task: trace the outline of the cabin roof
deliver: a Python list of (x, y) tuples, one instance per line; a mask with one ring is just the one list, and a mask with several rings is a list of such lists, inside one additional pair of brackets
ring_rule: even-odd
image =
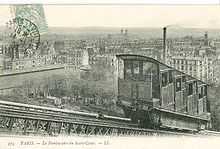
[(141, 55), (131, 54), (119, 54), (115, 56), (118, 58), (120, 58), (124, 60), (127, 59), (136, 59), (150, 61), (158, 64), (163, 65), (167, 67), (172, 70), (176, 71), (188, 77), (192, 77), (191, 78), (199, 81), (204, 84), (208, 85), (207, 83), (199, 79), (185, 73), (176, 69), (177, 68), (172, 67), (157, 60), (153, 58)]

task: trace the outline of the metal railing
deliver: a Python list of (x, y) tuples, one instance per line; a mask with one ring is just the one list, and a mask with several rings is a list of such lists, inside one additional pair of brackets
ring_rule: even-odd
[(120, 118), (108, 116), (104, 115), (100, 116), (99, 114), (92, 113), (88, 113), (73, 111), (51, 108), (42, 107), (38, 106), (32, 106), (24, 104), (10, 104), (10, 102), (0, 102), (0, 134), (4, 133), (8, 134), (31, 135), (49, 135), (56, 136), (65, 134), (66, 135), (97, 135), (120, 136), (198, 136), (190, 133), (184, 133), (167, 131), (150, 129), (146, 129), (138, 128), (138, 124), (133, 124), (129, 119), (125, 118)]

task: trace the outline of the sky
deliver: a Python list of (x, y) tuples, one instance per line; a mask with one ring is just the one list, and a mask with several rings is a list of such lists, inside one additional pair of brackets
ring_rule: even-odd
[[(183, 6), (177, 5), (44, 5), (44, 9), (47, 22), (48, 26), (61, 27), (92, 27), (96, 26), (111, 27), (161, 27), (169, 25), (185, 27), (196, 28), (220, 28), (220, 6), (216, 5), (181, 5)], [(9, 19), (11, 17), (8, 5), (0, 5), (0, 25), (4, 25)]]

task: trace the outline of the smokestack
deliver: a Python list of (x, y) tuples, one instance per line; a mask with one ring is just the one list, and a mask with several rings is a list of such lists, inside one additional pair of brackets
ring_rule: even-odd
[(205, 37), (204, 41), (204, 45), (207, 46), (208, 46), (208, 32), (205, 32), (204, 39)]
[(167, 29), (165, 26), (163, 29), (163, 61), (165, 64), (166, 60), (166, 33)]

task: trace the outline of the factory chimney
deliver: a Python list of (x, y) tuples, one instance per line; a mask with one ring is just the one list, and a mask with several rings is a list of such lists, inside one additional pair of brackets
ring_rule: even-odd
[(167, 29), (165, 26), (163, 29), (163, 57), (162, 58), (164, 63), (166, 63), (166, 53), (167, 55), (166, 50), (166, 35)]
[(208, 40), (208, 32), (205, 32), (204, 39), (205, 37), (204, 41), (204, 45), (207, 46), (209, 45)]

